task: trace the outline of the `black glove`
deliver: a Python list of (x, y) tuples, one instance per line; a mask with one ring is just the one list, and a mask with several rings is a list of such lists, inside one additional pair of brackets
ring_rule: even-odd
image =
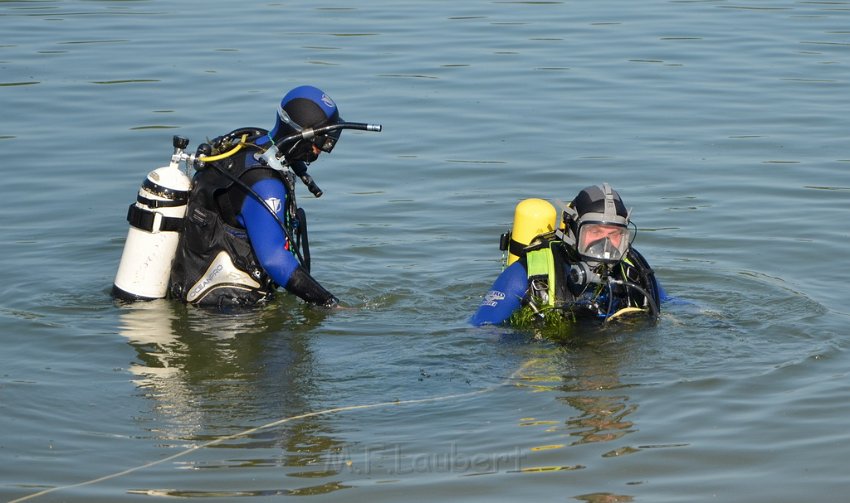
[(333, 307), (339, 304), (338, 299), (319, 284), (304, 268), (299, 265), (292, 273), (285, 287), (286, 290), (294, 294), (305, 301), (323, 307)]

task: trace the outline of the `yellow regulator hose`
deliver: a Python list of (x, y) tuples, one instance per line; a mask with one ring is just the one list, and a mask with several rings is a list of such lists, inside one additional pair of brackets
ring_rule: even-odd
[(244, 143), (247, 138), (247, 134), (242, 136), (239, 142), (234, 148), (227, 152), (213, 156), (202, 156), (198, 159), (203, 162), (212, 162), (224, 159), (233, 155), (241, 149), (242, 147), (248, 144)]
[(621, 309), (605, 319), (605, 322), (609, 322), (622, 315), (638, 313), (645, 313), (646, 309), (639, 308), (633, 307), (627, 307)]

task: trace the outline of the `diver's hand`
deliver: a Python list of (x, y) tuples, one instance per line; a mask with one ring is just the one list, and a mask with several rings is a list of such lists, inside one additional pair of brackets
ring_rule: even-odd
[(332, 294), (319, 284), (300, 264), (292, 273), (285, 287), (286, 290), (294, 294), (305, 301), (320, 307), (333, 308), (339, 305), (339, 299)]

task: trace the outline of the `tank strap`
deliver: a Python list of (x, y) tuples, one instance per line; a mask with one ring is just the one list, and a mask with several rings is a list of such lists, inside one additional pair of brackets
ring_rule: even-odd
[(137, 198), (137, 202), (151, 208), (175, 207), (180, 206), (186, 205), (186, 200), (157, 200), (151, 199), (138, 195)]
[(522, 243), (513, 239), (511, 233), (507, 233), (508, 244), (507, 249), (510, 253), (518, 257), (522, 257), (528, 253), (545, 248), (549, 248), (552, 238), (556, 234), (548, 233), (540, 234), (533, 237), (528, 245)]
[(523, 256), (525, 252), (525, 245), (511, 238), (509, 241), (508, 249), (509, 253), (519, 257)]
[(165, 216), (158, 212), (149, 211), (139, 207), (134, 203), (129, 206), (127, 217), (128, 223), (132, 226), (145, 231), (153, 233), (162, 232), (179, 232), (182, 228), (183, 218), (169, 217)]
[(152, 181), (148, 177), (142, 182), (142, 187), (152, 193), (158, 196), (172, 200), (181, 201), (184, 203), (188, 200), (189, 192), (187, 191), (171, 189), (167, 187), (158, 184)]

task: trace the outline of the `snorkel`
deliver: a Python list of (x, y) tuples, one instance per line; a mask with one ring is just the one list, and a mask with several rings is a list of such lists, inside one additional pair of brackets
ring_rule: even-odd
[[(271, 167), (286, 171), (285, 167), (289, 168), (306, 186), (315, 197), (320, 197), (324, 193), (316, 184), (312, 177), (306, 173), (308, 162), (290, 161), (290, 154), (303, 141), (311, 141), (315, 138), (345, 129), (351, 129), (376, 132), (382, 132), (382, 125), (377, 124), (346, 122), (341, 121), (336, 123), (316, 128), (303, 128), (293, 134), (273, 142), (262, 154), (254, 154), (255, 159), (262, 159)], [(286, 152), (282, 150), (288, 145)], [(273, 137), (269, 133), (269, 138)]]
[(181, 160), (199, 170), (209, 166), (238, 185), (268, 210), (285, 234), (289, 242), (293, 244), (292, 250), (301, 265), (310, 271), (310, 262), (309, 247), (306, 229), (306, 217), (303, 210), (297, 207), (295, 200), (294, 180), (286, 176), (289, 193), (289, 206), (293, 209), (289, 219), (295, 228), (295, 233), (254, 190), (227, 170), (220, 167), (217, 162), (232, 156), (246, 147), (259, 150), (252, 154), (255, 160), (261, 161), (272, 168), (298, 177), (315, 197), (321, 197), (323, 192), (308, 173), (306, 163), (299, 161), (290, 161), (281, 150), (283, 146), (305, 140), (310, 140), (316, 136), (346, 129), (353, 129), (377, 132), (382, 131), (382, 125), (376, 124), (340, 122), (317, 128), (304, 128), (277, 141), (269, 141), (261, 145), (247, 142), (249, 136), (271, 139), (266, 131), (253, 128), (236, 129), (213, 142), (220, 145), (231, 145), (232, 147), (224, 153), (212, 156), (212, 147), (206, 143), (199, 145), (197, 152), (193, 154), (182, 154)]

